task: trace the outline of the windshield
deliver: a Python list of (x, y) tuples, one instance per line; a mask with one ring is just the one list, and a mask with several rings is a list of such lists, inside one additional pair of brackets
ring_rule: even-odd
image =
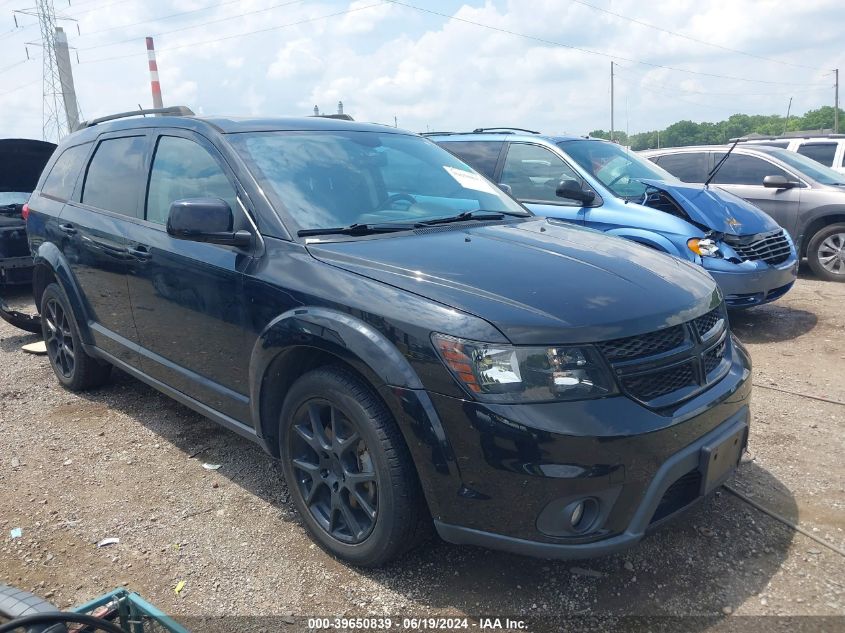
[(658, 166), (615, 143), (589, 140), (562, 141), (558, 144), (574, 161), (595, 177), (617, 196), (624, 199), (642, 199), (647, 187), (637, 179), (649, 179), (672, 182), (678, 182), (676, 178)]
[(15, 205), (22, 205), (27, 202), (31, 194), (26, 192), (0, 192), (0, 206)]
[(777, 150), (770, 153), (788, 165), (821, 184), (832, 185), (842, 184), (845, 179), (845, 175), (839, 173), (815, 161), (800, 154), (786, 150)]
[(462, 212), (487, 211), (524, 216), (531, 215), (498, 188), (448, 152), (431, 142), (416, 136), (364, 131), (294, 132), (243, 133), (230, 136), (230, 140), (254, 172), (262, 186), (280, 207), (287, 210), (300, 229), (315, 229), (377, 223), (409, 223), (453, 216)]

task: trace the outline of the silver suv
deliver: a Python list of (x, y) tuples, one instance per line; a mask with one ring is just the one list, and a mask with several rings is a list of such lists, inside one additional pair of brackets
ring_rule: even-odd
[[(736, 146), (713, 178), (712, 183), (758, 206), (789, 232), (795, 242), (799, 256), (805, 256), (814, 272), (823, 279), (845, 282), (845, 174), (840, 174), (802, 155), (785, 149), (757, 144), (740, 143)], [(684, 182), (701, 183), (706, 181), (710, 172), (728, 150), (729, 146), (694, 146), (646, 151), (642, 154)]]

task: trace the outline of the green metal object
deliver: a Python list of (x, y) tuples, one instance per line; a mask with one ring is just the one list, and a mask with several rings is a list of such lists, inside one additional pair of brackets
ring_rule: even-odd
[(139, 594), (120, 588), (73, 609), (77, 613), (91, 614), (97, 609), (104, 606), (116, 607), (118, 612), (118, 625), (128, 633), (191, 633), (170, 617), (145, 600)]

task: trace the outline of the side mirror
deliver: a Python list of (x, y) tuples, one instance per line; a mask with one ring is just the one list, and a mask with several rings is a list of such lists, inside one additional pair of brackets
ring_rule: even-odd
[(788, 179), (782, 175), (770, 175), (763, 178), (763, 186), (767, 188), (786, 189), (792, 188), (798, 185), (800, 183)]
[(503, 183), (498, 183), (498, 187), (504, 192), (507, 194), (512, 196), (512, 188), (510, 185)]
[(170, 207), (167, 224), (167, 233), (175, 238), (185, 240), (243, 247), (251, 244), (252, 236), (247, 230), (233, 231), (234, 219), (233, 213), (227, 202), (217, 198), (198, 198), (173, 201)]
[(595, 199), (596, 195), (592, 190), (585, 189), (580, 182), (573, 180), (564, 180), (559, 183), (556, 189), (556, 196), (562, 198), (574, 200), (578, 201), (585, 205), (592, 203)]

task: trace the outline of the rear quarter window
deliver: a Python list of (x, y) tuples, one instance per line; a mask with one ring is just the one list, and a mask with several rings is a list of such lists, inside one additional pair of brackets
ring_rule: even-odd
[(466, 163), (489, 178), (493, 179), (496, 167), (501, 150), (504, 143), (496, 141), (463, 142), (457, 141), (455, 142), (445, 142), (440, 145), (457, 156)]
[(88, 143), (70, 147), (63, 151), (52, 167), (42, 187), (41, 194), (64, 201), (71, 197), (79, 174), (92, 143)]
[(82, 193), (82, 203), (97, 208), (134, 217), (140, 217), (140, 194), (146, 183), (145, 164), (146, 137), (141, 136), (106, 139), (100, 142), (89, 164)]
[(682, 181), (692, 183), (702, 183), (706, 181), (708, 174), (708, 155), (704, 152), (691, 152), (687, 153), (669, 154), (658, 157), (655, 162), (661, 167)]
[(828, 142), (814, 143), (803, 143), (798, 147), (797, 152), (826, 166), (832, 166), (837, 147), (836, 142)]

